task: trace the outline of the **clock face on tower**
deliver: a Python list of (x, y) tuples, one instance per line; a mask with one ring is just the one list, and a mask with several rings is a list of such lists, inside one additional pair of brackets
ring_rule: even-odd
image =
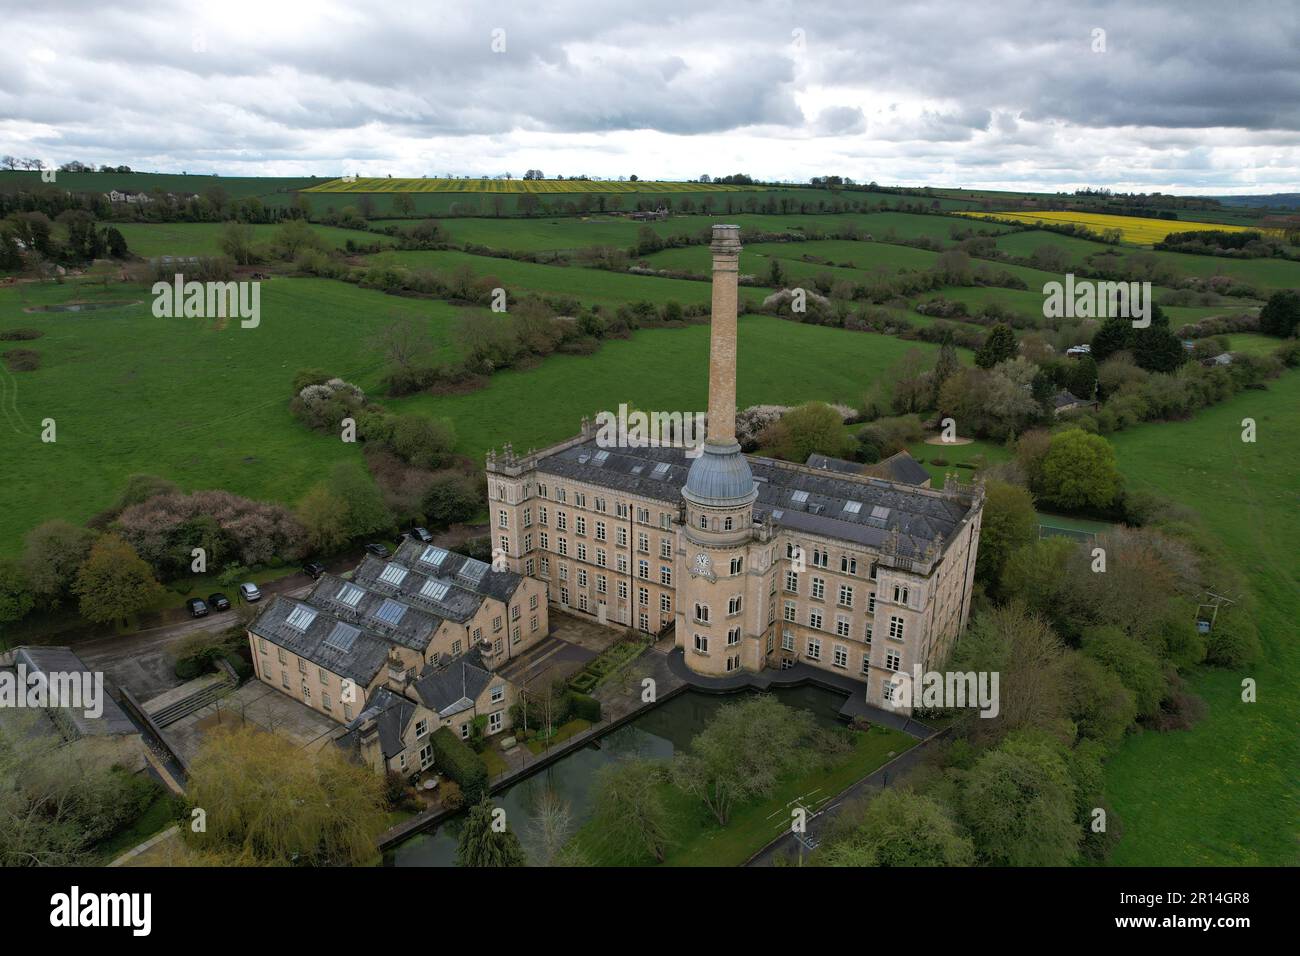
[(692, 574), (706, 577), (712, 580), (714, 576), (711, 569), (712, 562), (707, 553), (703, 552), (699, 552), (695, 557), (692, 569)]

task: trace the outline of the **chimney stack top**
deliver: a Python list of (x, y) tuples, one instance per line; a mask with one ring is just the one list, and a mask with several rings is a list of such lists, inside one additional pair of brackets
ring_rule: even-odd
[(712, 228), (712, 236), (711, 251), (715, 254), (731, 254), (738, 255), (741, 249), (740, 240), (740, 226), (731, 224), (715, 224)]

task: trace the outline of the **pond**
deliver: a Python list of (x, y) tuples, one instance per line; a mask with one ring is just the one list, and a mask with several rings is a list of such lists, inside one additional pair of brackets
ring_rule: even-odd
[[(531, 857), (534, 849), (533, 823), (538, 797), (549, 788), (570, 805), (574, 831), (587, 822), (591, 814), (592, 787), (596, 773), (603, 765), (633, 756), (663, 760), (689, 745), (690, 741), (725, 703), (741, 699), (742, 695), (718, 695), (687, 691), (541, 770), (492, 796), (493, 805), (505, 808), (507, 820)], [(416, 834), (384, 853), (385, 866), (455, 866), (455, 853), (465, 815), (461, 814), (439, 825), (435, 831)], [(776, 689), (771, 692), (781, 703), (810, 711), (818, 723), (827, 726), (843, 726), (837, 715), (846, 695), (806, 685), (798, 688)]]

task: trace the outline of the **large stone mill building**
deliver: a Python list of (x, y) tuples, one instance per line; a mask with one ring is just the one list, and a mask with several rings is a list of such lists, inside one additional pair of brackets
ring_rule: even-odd
[(488, 495), (495, 546), (516, 573), (545, 582), (550, 604), (609, 625), (662, 634), (670, 628), (690, 670), (713, 677), (803, 662), (863, 680), (872, 704), (889, 700), (893, 673), (940, 666), (968, 618), (983, 502), (982, 487), (948, 480), (943, 490), (744, 455), (735, 437), (739, 226), (713, 227), (713, 270), (708, 430), (702, 453), (692, 458), (683, 447), (606, 447), (588, 420), (575, 438), (520, 457), (510, 447), (487, 458)]

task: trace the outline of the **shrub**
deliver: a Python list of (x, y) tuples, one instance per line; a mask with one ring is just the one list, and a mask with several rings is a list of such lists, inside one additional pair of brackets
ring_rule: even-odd
[(0, 341), (27, 341), (36, 339), (42, 337), (45, 333), (40, 330), (32, 328), (17, 328), (3, 331), (0, 331)]
[(41, 363), (40, 353), (30, 349), (10, 349), (0, 354), (11, 372), (32, 371), (38, 369)]
[(486, 764), (480, 756), (447, 727), (441, 727), (431, 735), (430, 741), (434, 749), (435, 765), (457, 783), (462, 791), (465, 802), (476, 803), (486, 796), (488, 779)]
[(571, 717), (586, 720), (591, 723), (597, 723), (601, 718), (601, 705), (599, 700), (586, 694), (574, 692), (571, 696)]
[(1258, 656), (1260, 648), (1257, 629), (1245, 615), (1231, 613), (1225, 614), (1221, 612), (1207, 638), (1206, 662), (1222, 667), (1236, 667), (1253, 662)]

